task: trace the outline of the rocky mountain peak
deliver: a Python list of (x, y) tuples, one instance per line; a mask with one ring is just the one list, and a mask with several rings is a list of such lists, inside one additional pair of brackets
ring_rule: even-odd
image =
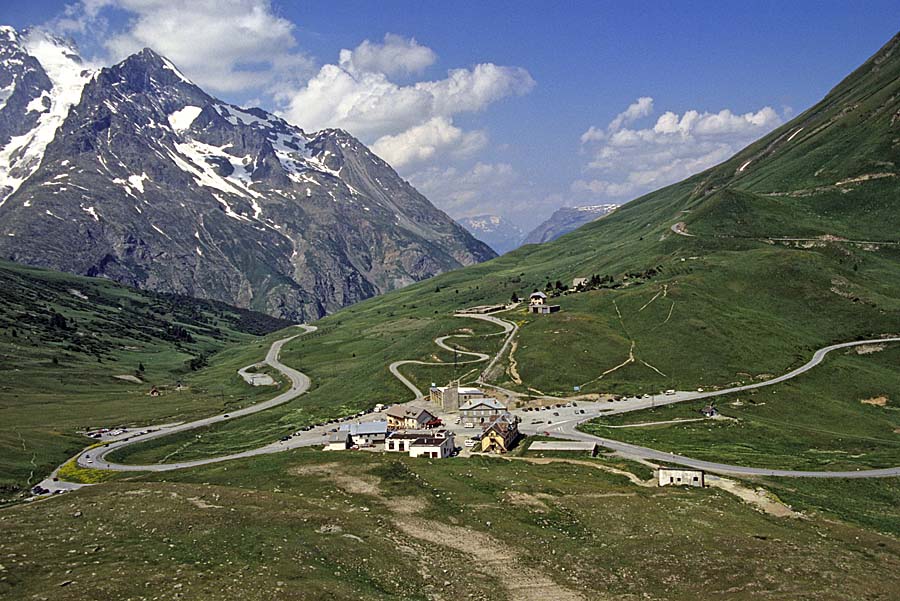
[[(348, 132), (330, 129), (310, 134), (261, 108), (245, 109), (214, 98), (187, 79), (172, 62), (148, 48), (98, 72), (86, 71), (66, 45), (47, 38), (22, 50), (45, 78), (24, 89), (17, 78), (9, 94), (26, 94), (11, 119), (21, 122), (34, 98), (48, 98), (38, 116), (21, 126), (33, 143), (23, 150), (17, 137), (0, 151), (0, 185), (10, 181), (0, 205), (0, 257), (77, 273), (111, 278), (134, 286), (215, 299), (295, 319), (314, 318), (352, 302), (452, 269), (494, 257), (494, 253), (434, 206)], [(0, 72), (14, 78), (12, 64)], [(0, 109), (0, 123), (10, 105)]]

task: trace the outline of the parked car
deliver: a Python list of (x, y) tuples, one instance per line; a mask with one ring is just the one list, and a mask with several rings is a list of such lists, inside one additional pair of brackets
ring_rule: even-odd
[(478, 441), (472, 438), (468, 438), (464, 442), (465, 447), (469, 447), (470, 448), (475, 446)]
[(553, 412), (553, 416), (557, 416), (558, 418), (559, 414), (558, 412), (557, 412)]
[(281, 437), (280, 441), (287, 441), (291, 439), (291, 436), (289, 435), (288, 435)]

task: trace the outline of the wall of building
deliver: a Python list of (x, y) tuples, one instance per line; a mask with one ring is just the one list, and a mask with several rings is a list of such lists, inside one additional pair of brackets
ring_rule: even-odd
[(702, 487), (705, 485), (704, 472), (697, 470), (669, 468), (660, 468), (658, 471), (658, 482), (659, 486), (691, 486)]

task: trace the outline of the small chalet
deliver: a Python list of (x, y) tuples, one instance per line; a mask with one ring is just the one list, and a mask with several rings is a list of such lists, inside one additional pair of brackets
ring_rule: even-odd
[(421, 429), (430, 421), (436, 417), (427, 410), (419, 407), (402, 405), (396, 405), (391, 407), (384, 412), (389, 430), (408, 429)]
[(709, 418), (718, 416), (718, 412), (715, 407), (711, 405), (707, 405), (700, 411), (702, 415)]
[(485, 453), (505, 453), (509, 451), (515, 443), (518, 438), (518, 418), (507, 412), (494, 418), (490, 423), (486, 425), (481, 436), (481, 451)]
[(577, 277), (573, 279), (572, 283), (572, 287), (574, 288), (578, 288), (584, 286), (586, 286), (588, 282), (588, 278), (581, 277)]
[(547, 295), (542, 292), (536, 291), (531, 294), (529, 298), (529, 312), (539, 314), (548, 314), (557, 312), (561, 309), (559, 305), (551, 305), (547, 304)]
[(547, 295), (539, 291), (535, 291), (530, 295), (529, 300), (529, 306), (536, 306), (545, 305), (547, 301)]
[(494, 398), (481, 398), (471, 400), (459, 408), (460, 416), (462, 423), (467, 427), (471, 427), (475, 424), (483, 424), (489, 422), (494, 418), (507, 411), (507, 407)]

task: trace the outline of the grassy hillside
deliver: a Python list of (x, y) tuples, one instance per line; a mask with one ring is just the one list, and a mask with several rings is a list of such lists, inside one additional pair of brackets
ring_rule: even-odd
[(592, 599), (729, 599), (818, 600), (893, 599), (900, 583), (900, 547), (896, 539), (835, 521), (773, 517), (720, 490), (663, 488), (636, 485), (596, 463), (535, 465), (520, 459), (475, 458), (463, 461), (431, 461), (364, 453), (329, 453), (307, 450), (110, 483), (59, 499), (15, 507), (0, 513), (0, 596), (25, 599), (53, 592), (53, 598), (72, 601), (104, 598), (273, 599), (489, 599), (493, 600)]
[[(103, 280), (78, 277), (2, 262), (0, 266), (0, 421), (0, 486), (6, 494), (34, 482), (86, 444), (87, 439), (75, 433), (80, 428), (169, 421), (247, 403), (271, 394), (272, 390), (248, 389), (233, 370), (262, 358), (268, 345), (258, 337), (287, 326), (288, 322), (218, 303), (137, 291)], [(147, 396), (154, 385), (162, 392), (160, 397)], [(228, 345), (236, 349), (215, 355)], [(113, 376), (124, 376), (141, 382), (127, 381)]]

